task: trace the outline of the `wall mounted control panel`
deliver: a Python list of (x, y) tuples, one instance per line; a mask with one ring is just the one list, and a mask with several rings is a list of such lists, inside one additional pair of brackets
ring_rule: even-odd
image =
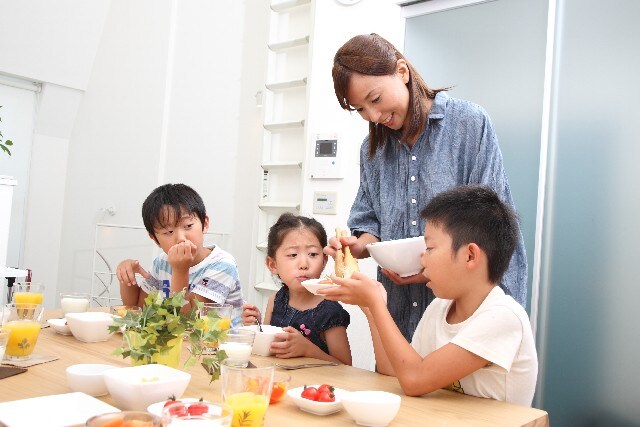
[(341, 162), (341, 158), (338, 145), (338, 138), (336, 134), (317, 134), (316, 138), (313, 157), (310, 163), (309, 176), (312, 179), (342, 179)]
[(330, 191), (323, 191), (319, 192), (314, 192), (313, 203), (313, 214), (320, 214), (333, 215), (337, 214), (337, 193)]

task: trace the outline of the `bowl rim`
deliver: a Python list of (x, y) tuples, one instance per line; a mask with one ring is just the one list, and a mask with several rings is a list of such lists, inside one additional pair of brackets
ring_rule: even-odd
[[(83, 376), (102, 376), (105, 371), (117, 368), (120, 366), (106, 364), (102, 363), (80, 363), (68, 366), (65, 371), (68, 374)], [(84, 367), (89, 369), (89, 367), (98, 369), (94, 371), (79, 371), (80, 367)]]
[(365, 246), (366, 248), (373, 247), (392, 246), (397, 244), (408, 243), (413, 241), (417, 241), (419, 240), (424, 241), (424, 236), (420, 235), (422, 236), (408, 237), (410, 238), (395, 239), (375, 242), (369, 243)]
[[(105, 379), (123, 380), (124, 383), (133, 385), (148, 384), (164, 384), (168, 382), (182, 381), (186, 380), (190, 381), (191, 377), (190, 373), (161, 364), (147, 364), (143, 365), (121, 367), (116, 370), (108, 370), (104, 372)], [(149, 371), (153, 372), (157, 370), (178, 374), (175, 378), (168, 378), (163, 380), (159, 379), (156, 381), (145, 383), (141, 383), (137, 381), (137, 378), (132, 378), (130, 373), (133, 371)]]

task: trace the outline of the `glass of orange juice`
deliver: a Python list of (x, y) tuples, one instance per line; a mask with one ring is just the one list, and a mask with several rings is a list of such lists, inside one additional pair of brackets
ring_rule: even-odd
[(274, 371), (274, 366), (271, 362), (260, 360), (245, 367), (240, 367), (230, 359), (224, 359), (221, 364), (221, 385), (223, 400), (225, 404), (233, 409), (234, 414), (231, 427), (263, 427), (264, 419), (269, 403), (272, 387)]
[(10, 303), (5, 305), (2, 328), (10, 331), (9, 338), (4, 355), (7, 359), (16, 361), (29, 359), (34, 349), (40, 330), (40, 317), (43, 311), (43, 306), (39, 304), (17, 303)]
[(23, 282), (14, 284), (13, 291), (13, 301), (11, 302), (18, 303), (42, 304), (44, 296), (44, 287), (41, 283), (31, 282)]
[[(233, 311), (233, 306), (229, 304), (209, 303), (204, 303), (200, 310), (200, 316), (205, 319), (204, 326), (204, 332), (206, 332), (210, 329), (217, 328), (223, 331), (229, 330)], [(217, 342), (205, 342), (205, 354), (212, 354), (217, 350), (218, 344)]]

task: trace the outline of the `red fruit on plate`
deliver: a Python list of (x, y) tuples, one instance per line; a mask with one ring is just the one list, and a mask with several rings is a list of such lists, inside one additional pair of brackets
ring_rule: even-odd
[(323, 384), (317, 388), (319, 394), (324, 392), (329, 393), (333, 393), (334, 389), (334, 387), (328, 384)]
[(334, 402), (335, 400), (335, 395), (331, 392), (324, 391), (324, 392), (319, 393), (317, 399), (318, 402)]
[(304, 398), (311, 400), (316, 401), (318, 396), (318, 390), (314, 387), (307, 387), (305, 386), (301, 394), (301, 397)]
[(196, 416), (208, 413), (208, 407), (207, 405), (203, 403), (203, 398), (200, 398), (199, 402), (194, 403), (188, 406), (187, 410), (189, 415)]
[(168, 400), (164, 403), (163, 407), (169, 406), (170, 405), (174, 403), (179, 403), (180, 401), (175, 399), (177, 398), (173, 395), (172, 395), (170, 396), (169, 396)]

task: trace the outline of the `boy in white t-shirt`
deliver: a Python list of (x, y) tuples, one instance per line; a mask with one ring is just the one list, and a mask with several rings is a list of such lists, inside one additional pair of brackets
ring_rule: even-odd
[[(155, 189), (145, 200), (142, 206), (143, 221), (150, 237), (163, 251), (154, 261), (149, 273), (140, 264), (138, 260), (128, 259), (118, 265), (117, 272), (123, 304), (142, 306), (148, 293), (161, 290), (168, 285), (167, 293), (172, 293), (187, 289), (186, 297), (190, 302), (182, 308), (186, 311), (189, 310), (194, 299), (204, 302), (212, 302), (229, 304), (240, 310), (243, 302), (241, 288), (235, 259), (228, 253), (217, 246), (204, 246), (204, 234), (208, 229), (209, 221), (202, 198), (195, 190), (185, 184), (165, 184)], [(138, 284), (135, 277), (137, 273), (145, 278), (143, 283)]]
[(495, 192), (486, 186), (464, 185), (436, 195), (420, 213), (427, 221), (425, 231), (426, 250), (421, 259), (427, 283), (437, 297), (426, 309), (409, 344), (398, 329), (386, 306), (386, 294), (381, 284), (357, 272), (349, 279), (331, 278), (342, 287), (319, 291), (328, 299), (359, 305), (367, 317), (371, 329), (378, 372), (397, 376), (403, 391), (408, 395), (419, 396), (444, 387), (461, 393), (531, 406), (536, 384), (538, 366), (534, 340), (527, 313), (512, 297), (505, 294), (497, 285), (508, 266), (519, 235), (516, 213), (500, 200)]

